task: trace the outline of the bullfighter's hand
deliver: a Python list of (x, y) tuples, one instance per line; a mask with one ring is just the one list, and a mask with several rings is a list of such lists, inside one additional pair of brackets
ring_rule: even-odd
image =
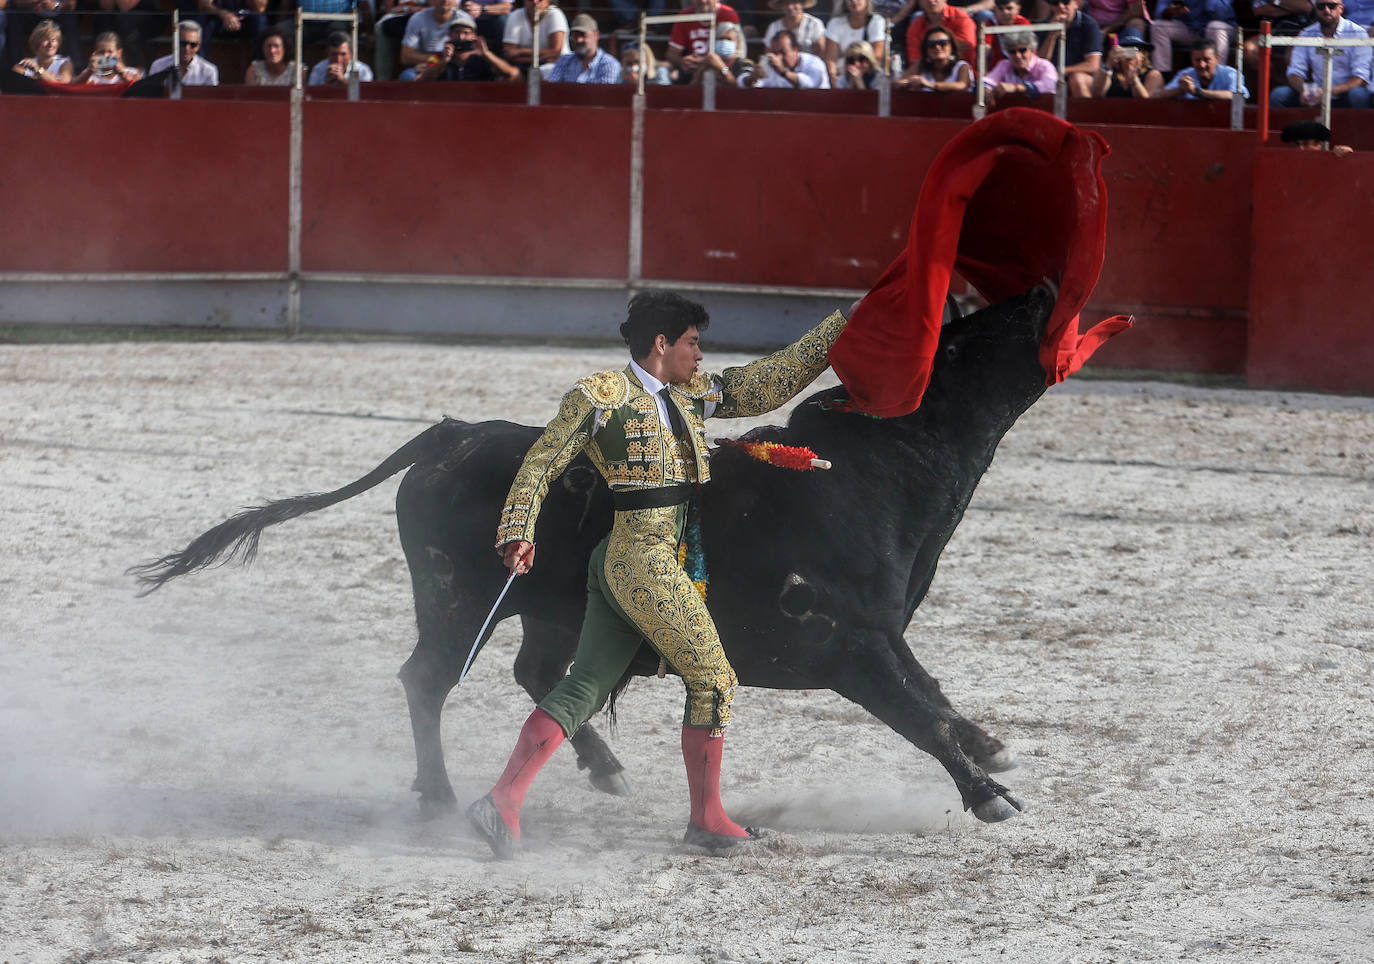
[(517, 575), (529, 572), (533, 565), (535, 548), (531, 543), (521, 540), (502, 545), (501, 550), (504, 564)]

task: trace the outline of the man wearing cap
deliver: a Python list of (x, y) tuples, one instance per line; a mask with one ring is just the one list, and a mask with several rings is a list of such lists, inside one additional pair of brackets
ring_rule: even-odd
[[(1331, 132), (1326, 126), (1315, 120), (1305, 120), (1288, 125), (1282, 132), (1282, 142), (1294, 144), (1298, 150), (1309, 151), (1326, 150), (1330, 144)], [(1353, 153), (1353, 148), (1347, 145), (1330, 146), (1330, 152), (1338, 156), (1345, 156)]]
[(768, 5), (771, 10), (780, 11), (784, 14), (769, 25), (764, 35), (764, 47), (771, 49), (773, 38), (780, 29), (792, 30), (801, 51), (823, 57), (824, 51), (825, 26), (819, 18), (805, 12), (815, 6), (817, 0), (769, 0)]
[(490, 47), (486, 38), (478, 35), (476, 22), (466, 12), (458, 11), (450, 21), (448, 38), (441, 53), (432, 56), (426, 64), (416, 68), (415, 81), (476, 81), (519, 80), (519, 70), (495, 54)]
[(560, 744), (601, 708), (641, 647), (647, 644), (685, 683), (686, 697), (681, 739), (691, 806), (684, 842), (716, 851), (732, 849), (760, 834), (730, 820), (719, 797), (723, 733), (730, 722), (737, 677), (727, 658), (703, 595), (709, 560), (701, 558), (696, 491), (711, 480), (705, 418), (763, 415), (795, 397), (828, 367), (828, 353), (847, 322), (837, 310), (795, 343), (763, 359), (713, 375), (698, 372), (700, 334), (710, 323), (705, 308), (670, 291), (643, 291), (631, 298), (621, 332), (631, 356), (626, 368), (587, 376), (566, 393), (557, 414), (526, 454), (509, 491), (496, 534), (496, 548), (513, 574), (528, 572), (535, 563), (536, 521), (549, 488), (579, 453), (585, 453), (612, 491), (615, 510), (611, 531), (590, 554), (584, 622), (570, 671), (527, 718), (505, 770), (489, 794), (467, 809), (469, 820), (500, 858), (515, 857), (521, 840), (520, 809), (532, 781)]
[(1210, 38), (1193, 42), (1190, 54), (1192, 66), (1179, 71), (1175, 76), (1156, 96), (1161, 99), (1178, 98), (1188, 100), (1231, 100), (1238, 82), (1242, 100), (1248, 99), (1248, 89), (1233, 67), (1219, 63), (1216, 45)]
[[(1050, 22), (1065, 24), (1065, 58), (1064, 77), (1069, 96), (1090, 99), (1094, 80), (1101, 69), (1102, 35), (1098, 22), (1081, 11), (1079, 0), (1050, 0)], [(1056, 31), (1040, 35), (1038, 56), (1058, 65), (1058, 47), (1060, 36)]]
[(622, 72), (618, 60), (599, 48), (599, 29), (595, 20), (587, 13), (579, 13), (574, 18), (569, 32), (571, 51), (558, 59), (547, 79), (551, 82), (561, 82), (603, 84), (617, 84), (621, 82)]
[[(1371, 48), (1367, 47), (1335, 48), (1331, 52), (1331, 102), (1333, 107), (1368, 108), (1371, 104)], [(1321, 103), (1325, 67), (1324, 58), (1317, 48), (1299, 46), (1292, 49), (1285, 85), (1274, 88), (1270, 96), (1271, 106), (1278, 107), (1316, 106)], [(1299, 32), (1301, 37), (1324, 37), (1329, 39), (1366, 38), (1366, 30), (1344, 16), (1344, 4), (1339, 0), (1315, 0), (1316, 22)]]

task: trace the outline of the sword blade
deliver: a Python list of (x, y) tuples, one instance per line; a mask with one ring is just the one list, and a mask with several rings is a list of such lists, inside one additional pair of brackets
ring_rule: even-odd
[(469, 670), (470, 666), (491, 622), (510, 587), (518, 574), (517, 570), (513, 569), (510, 574), (477, 635), (471, 648), (455, 688), (460, 687)]

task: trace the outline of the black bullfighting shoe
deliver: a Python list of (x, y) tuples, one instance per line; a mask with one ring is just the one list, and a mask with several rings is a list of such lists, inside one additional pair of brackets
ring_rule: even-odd
[(469, 821), (478, 834), (490, 845), (496, 857), (506, 860), (513, 859), (519, 851), (519, 845), (506, 824), (491, 796), (487, 795), (470, 805), (466, 812)]
[(752, 827), (745, 827), (748, 837), (738, 837), (712, 832), (699, 827), (690, 821), (683, 838), (683, 844), (701, 847), (716, 853), (728, 851), (734, 848), (752, 849), (746, 845), (751, 845), (767, 836), (769, 831)]

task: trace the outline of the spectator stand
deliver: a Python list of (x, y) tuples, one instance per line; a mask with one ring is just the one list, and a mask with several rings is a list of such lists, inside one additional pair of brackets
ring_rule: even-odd
[(347, 99), (351, 101), (359, 101), (359, 17), (356, 5), (350, 12), (306, 12), (298, 6), (294, 12), (295, 16), (296, 73), (293, 86), (296, 91), (302, 90), (305, 84), (304, 25), (308, 22), (348, 23), (350, 30), (350, 64), (348, 76)]
[(1310, 37), (1273, 35), (1268, 20), (1261, 23), (1259, 42), (1260, 51), (1257, 130), (1261, 144), (1267, 143), (1269, 133), (1269, 94), (1272, 50), (1276, 47), (1317, 47), (1324, 60), (1320, 121), (1329, 129), (1331, 125), (1333, 53), (1336, 49), (1374, 46), (1374, 38), (1369, 37), (1340, 39), (1321, 36)]
[(975, 100), (973, 110), (973, 118), (978, 121), (987, 115), (985, 79), (987, 72), (988, 36), (1013, 33), (1047, 33), (1056, 32), (1060, 34), (1056, 59), (1057, 79), (1054, 98), (1054, 114), (1061, 119), (1065, 118), (1067, 109), (1067, 83), (1064, 77), (1066, 49), (1066, 24), (1061, 22), (1024, 24), (992, 25), (979, 21), (977, 25), (977, 52), (974, 81), (975, 89)]

